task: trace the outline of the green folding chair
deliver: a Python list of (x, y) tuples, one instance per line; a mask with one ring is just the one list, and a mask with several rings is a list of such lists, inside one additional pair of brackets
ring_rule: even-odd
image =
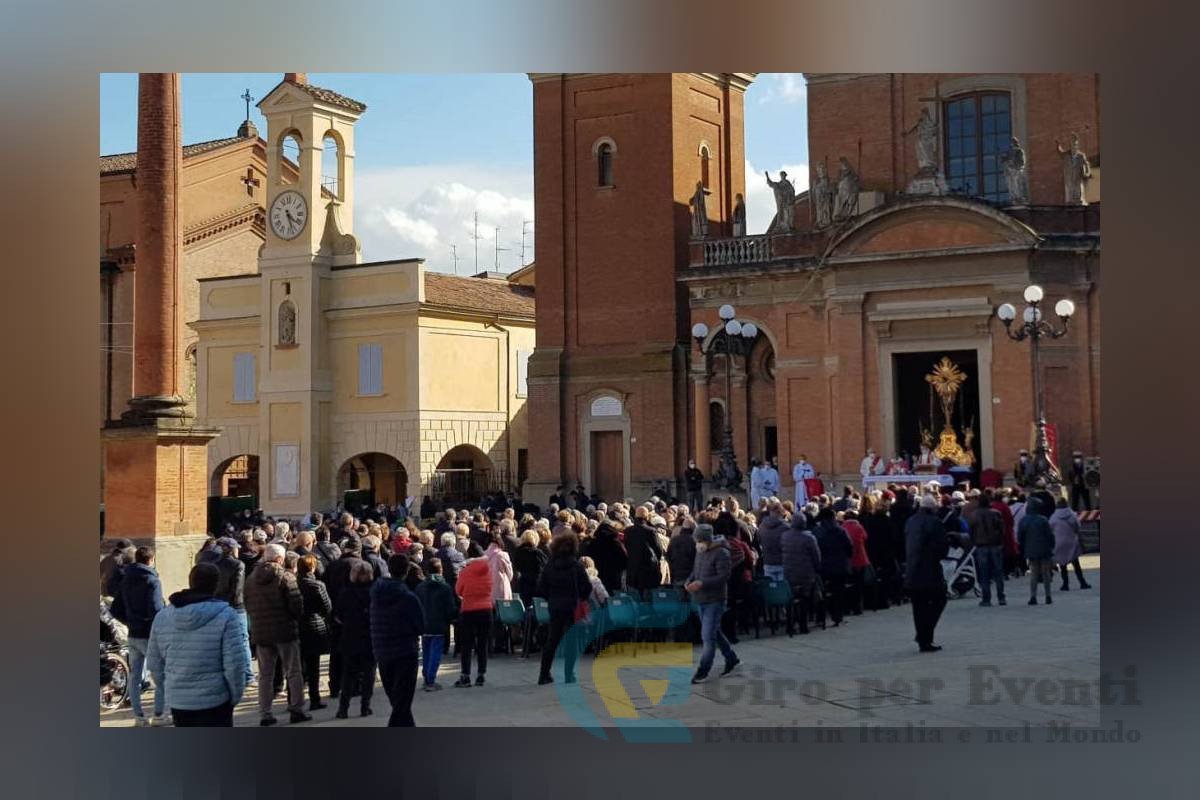
[[(500, 624), (504, 626), (508, 637), (509, 653), (513, 653), (514, 630), (519, 627), (524, 628), (527, 615), (525, 606), (522, 600), (518, 597), (511, 599), (502, 599), (497, 601), (496, 606), (497, 618)], [(528, 637), (526, 636), (524, 647), (527, 656), (528, 644)]]

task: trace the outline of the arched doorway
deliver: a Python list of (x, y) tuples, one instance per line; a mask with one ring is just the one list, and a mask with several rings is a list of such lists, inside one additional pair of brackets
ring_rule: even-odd
[(435, 502), (451, 504), (474, 504), (485, 495), (505, 490), (502, 478), (486, 454), (472, 445), (459, 445), (448, 451), (439, 462), (430, 483), (430, 493)]
[(259, 456), (251, 454), (239, 454), (220, 463), (213, 472), (209, 494), (216, 497), (233, 497), (258, 496)]
[(394, 505), (404, 502), (407, 496), (407, 473), (402, 463), (394, 457), (383, 453), (374, 452), (360, 454), (352, 457), (342, 464), (337, 475), (338, 497), (346, 508), (351, 509), (379, 504)]
[(259, 456), (251, 454), (239, 454), (222, 461), (213, 471), (210, 481), (210, 495), (208, 501), (208, 530), (213, 533), (221, 532), (225, 525), (241, 515), (244, 510), (255, 510), (258, 506), (259, 484)]

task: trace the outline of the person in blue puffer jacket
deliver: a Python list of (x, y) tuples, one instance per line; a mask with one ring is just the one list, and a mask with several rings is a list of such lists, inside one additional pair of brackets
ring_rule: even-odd
[(232, 726), (233, 709), (241, 701), (250, 667), (244, 643), (246, 632), (242, 618), (224, 601), (213, 598), (221, 573), (212, 563), (201, 563), (193, 567), (189, 575), (189, 589), (170, 595), (168, 606), (157, 614), (151, 628), (146, 662), (157, 686), (165, 689), (166, 703), (171, 710), (174, 726)]

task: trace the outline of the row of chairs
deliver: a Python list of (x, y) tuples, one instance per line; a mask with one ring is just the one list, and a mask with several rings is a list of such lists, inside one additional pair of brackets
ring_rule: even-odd
[[(614, 592), (604, 606), (593, 606), (587, 623), (591, 628), (586, 638), (595, 643), (596, 652), (600, 652), (608, 638), (616, 631), (629, 631), (635, 657), (639, 643), (646, 644), (643, 634), (650, 631), (665, 633), (681, 630), (693, 614), (698, 614), (698, 606), (690, 596), (684, 598), (675, 587), (662, 586), (649, 591), (644, 600), (638, 593), (627, 591)], [(760, 621), (765, 620), (772, 636), (782, 627), (792, 636), (798, 603), (800, 613), (808, 613), (808, 604), (793, 596), (792, 587), (785, 581), (761, 578), (755, 580), (750, 603), (756, 639), (760, 636)], [(540, 629), (549, 625), (550, 615), (546, 599), (534, 597), (531, 610), (518, 598), (497, 601), (497, 619), (506, 630), (511, 653), (517, 630), (522, 633), (522, 657), (528, 657), (530, 643)]]

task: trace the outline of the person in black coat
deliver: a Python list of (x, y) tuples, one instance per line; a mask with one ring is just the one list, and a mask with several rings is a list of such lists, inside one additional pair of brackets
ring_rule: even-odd
[(589, 542), (584, 554), (592, 558), (596, 565), (597, 572), (604, 587), (610, 594), (621, 589), (622, 577), (628, 562), (628, 557), (625, 545), (621, 542), (617, 530), (609, 520), (605, 519), (597, 528), (595, 534)]
[(361, 559), (353, 563), (350, 572), (350, 583), (341, 589), (335, 600), (333, 612), (334, 618), (339, 625), (338, 648), (342, 661), (339, 708), (335, 716), (340, 719), (347, 718), (351, 698), (357, 685), (361, 693), (360, 716), (369, 716), (372, 712), (370, 705), (375, 679), (376, 665), (373, 654), (370, 624), (370, 591), (374, 576), (374, 569)]
[(664, 554), (656, 532), (649, 524), (649, 511), (642, 505), (635, 511), (635, 523), (625, 531), (624, 544), (628, 559), (626, 570), (626, 583), (629, 588), (638, 591), (643, 599), (647, 599), (650, 591), (661, 585), (661, 574), (660, 561)]
[(835, 627), (841, 624), (843, 617), (843, 603), (847, 579), (850, 573), (850, 560), (853, 550), (853, 544), (847, 532), (837, 521), (832, 507), (827, 506), (818, 511), (816, 528), (814, 534), (819, 546), (821, 555), (821, 572), (827, 609)]
[[(139, 547), (134, 551), (133, 563), (123, 567), (121, 577), (116, 585), (111, 614), (128, 627), (127, 643), (130, 665), (130, 702), (137, 725), (148, 725), (141, 703), (142, 686), (151, 630), (154, 619), (164, 607), (160, 579), (154, 567), (154, 552), (148, 547)], [(165, 711), (165, 695), (163, 687), (155, 687), (154, 714), (156, 722), (161, 720)]]
[(899, 487), (895, 492), (895, 496), (888, 510), (888, 515), (892, 530), (892, 548), (899, 564), (899, 570), (904, 571), (906, 557), (906, 527), (908, 519), (913, 515), (914, 510), (912, 501), (907, 490)]
[(371, 534), (362, 539), (362, 559), (371, 565), (374, 571), (374, 578), (391, 577), (387, 563), (380, 554), (381, 544), (380, 538)]
[(309, 693), (310, 711), (324, 708), (325, 704), (321, 702), (319, 687), (319, 665), (320, 655), (329, 651), (329, 636), (328, 621), (332, 611), (332, 605), (326, 587), (316, 576), (317, 560), (314, 554), (300, 557), (297, 565), (298, 583), (303, 602), (302, 617), (299, 622), (299, 634), (303, 676)]
[(215, 562), (219, 575), (217, 587), (214, 598), (227, 601), (232, 608), (241, 611), (244, 607), (245, 564), (239, 557), (239, 548), (236, 541), (228, 537), (222, 537), (216, 541), (221, 553), (220, 558)]
[(410, 590), (402, 577), (411, 574), (413, 566), (405, 554), (392, 555), (388, 564), (391, 577), (378, 579), (370, 590), (370, 632), (373, 656), (378, 664), (383, 686), (391, 705), (388, 727), (411, 727), (415, 725), (411, 708), (417, 679), (419, 642), (425, 627), (424, 610), (418, 597)]
[(892, 528), (886, 512), (878, 506), (874, 495), (868, 495), (863, 498), (860, 516), (860, 522), (867, 533), (866, 547), (869, 560), (876, 571), (880, 589), (875, 595), (877, 609), (887, 609), (890, 599), (899, 602), (900, 590), (900, 575), (893, 547)]
[[(367, 564), (361, 557), (361, 546), (356, 538), (349, 538), (338, 559), (330, 563), (323, 577), (329, 597), (335, 602), (342, 592), (351, 582), (350, 576), (356, 564)], [(329, 626), (330, 652), (328, 682), (330, 699), (336, 699), (339, 695), (342, 683), (342, 653), (339, 643), (341, 627), (335, 616)]]
[(532, 601), (536, 591), (541, 573), (549, 559), (548, 554), (538, 548), (539, 536), (530, 529), (523, 534), (519, 545), (513, 552), (511, 557), (514, 570), (516, 574), (515, 589), (527, 609), (532, 608)]
[[(542, 652), (538, 685), (552, 683), (551, 668), (556, 652), (565, 634), (575, 622), (575, 610), (581, 601), (586, 601), (592, 590), (590, 579), (578, 559), (579, 541), (577, 536), (572, 530), (554, 537), (550, 545), (550, 558), (540, 575), (535, 595), (546, 599), (549, 608), (550, 620), (547, 640)], [(565, 683), (575, 683), (574, 667), (578, 654), (578, 641), (570, 641), (564, 652)]]
[(921, 652), (934, 652), (942, 648), (933, 643), (934, 630), (946, 603), (947, 587), (941, 563), (948, 553), (950, 540), (938, 515), (938, 500), (934, 494), (922, 495), (919, 511), (906, 521), (905, 583), (912, 603), (916, 640)]
[(321, 565), (320, 575), (323, 576), (325, 570), (341, 556), (340, 548), (330, 540), (330, 532), (327, 527), (323, 526), (316, 530), (316, 543), (313, 549), (313, 555), (317, 558)]

